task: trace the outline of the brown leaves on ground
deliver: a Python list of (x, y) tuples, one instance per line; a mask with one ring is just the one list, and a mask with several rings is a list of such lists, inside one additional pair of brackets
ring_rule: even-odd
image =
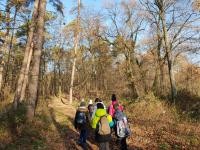
[[(128, 145), (130, 150), (155, 149), (159, 149), (163, 150), (167, 149), (192, 149), (197, 150), (200, 146), (200, 125), (196, 123), (192, 124), (193, 123), (184, 122), (180, 123), (175, 119), (177, 114), (172, 115), (174, 110), (168, 110), (169, 108), (164, 103), (155, 101), (146, 102), (139, 102), (135, 104), (141, 108), (137, 108), (137, 112), (133, 113), (136, 111), (135, 106), (129, 104), (127, 108), (126, 106), (126, 111), (129, 117), (129, 120), (132, 131), (132, 135), (127, 140)], [(54, 109), (55, 116), (57, 121), (62, 124), (63, 119), (67, 121), (63, 125), (66, 130), (65, 135), (61, 137), (65, 140), (65, 149), (82, 149), (76, 142), (79, 136), (78, 132), (74, 129), (72, 125), (76, 109), (70, 105), (65, 105), (61, 104), (59, 99), (54, 99), (50, 106)], [(95, 143), (94, 139), (94, 135), (90, 131), (88, 141), (88, 148), (92, 150), (98, 149), (97, 143)], [(111, 150), (118, 150), (120, 145), (116, 143), (116, 138), (113, 134), (113, 138), (110, 144)], [(144, 108), (144, 106), (146, 111), (142, 111)], [(58, 129), (63, 128), (58, 126)], [(155, 110), (156, 112), (150, 113)], [(128, 114), (129, 111), (132, 114)], [(164, 119), (166, 116), (166, 120)]]
[(143, 149), (171, 149), (192, 149), (197, 150), (200, 146), (200, 125), (198, 122), (194, 123), (190, 123), (185, 121), (181, 121), (178, 119), (178, 115), (175, 109), (171, 107), (167, 106), (167, 104), (163, 101), (161, 101), (150, 94), (142, 100), (127, 105), (126, 111), (128, 114), (131, 128), (133, 133), (129, 140), (130, 145), (135, 145)]

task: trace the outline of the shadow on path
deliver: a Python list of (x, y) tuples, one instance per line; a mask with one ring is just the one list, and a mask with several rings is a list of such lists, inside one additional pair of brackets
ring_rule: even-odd
[[(51, 118), (60, 136), (63, 140), (63, 141), (65, 144), (65, 146), (66, 150), (82, 150), (81, 145), (80, 147), (77, 143), (77, 141), (79, 137), (79, 133), (72, 129), (69, 125), (65, 124), (62, 124), (56, 121), (55, 116), (54, 110), (51, 108), (49, 109), (51, 117)], [(88, 144), (87, 147), (88, 150), (94, 150), (94, 148), (89, 145), (91, 144)], [(72, 118), (68, 118), (70, 122), (74, 123), (73, 122)]]

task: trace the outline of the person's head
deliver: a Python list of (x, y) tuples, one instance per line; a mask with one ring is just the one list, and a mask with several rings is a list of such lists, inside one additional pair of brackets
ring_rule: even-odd
[(86, 107), (86, 104), (83, 100), (80, 104), (80, 107)]
[(95, 103), (100, 102), (101, 102), (103, 101), (99, 98), (96, 98), (95, 101)]
[(98, 104), (97, 102), (97, 109), (104, 109), (104, 105), (103, 104), (99, 102)]
[(116, 111), (119, 107), (119, 104), (117, 103), (115, 104), (113, 105), (115, 106), (113, 106)]
[(111, 100), (114, 101), (118, 100), (116, 99), (116, 95), (114, 94), (112, 94)]

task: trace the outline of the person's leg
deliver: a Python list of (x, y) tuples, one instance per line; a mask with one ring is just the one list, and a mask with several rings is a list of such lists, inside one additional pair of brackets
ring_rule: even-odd
[(83, 130), (81, 130), (80, 133), (79, 144), (82, 144), (83, 142)]
[(106, 143), (103, 142), (99, 143), (99, 150), (105, 150), (105, 144)]
[(109, 142), (105, 142), (105, 150), (110, 150), (109, 146)]
[(87, 142), (86, 144), (87, 136), (87, 130), (86, 129), (82, 129), (80, 135), (80, 144), (84, 150), (88, 149), (87, 148)]
[(120, 140), (120, 149), (123, 150), (127, 150), (127, 148), (126, 137), (122, 138)]
[(82, 135), (82, 139), (83, 143), (86, 143), (87, 137), (87, 131), (88, 130), (84, 129)]

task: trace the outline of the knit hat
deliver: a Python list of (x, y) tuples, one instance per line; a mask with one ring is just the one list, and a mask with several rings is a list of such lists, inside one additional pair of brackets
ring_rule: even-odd
[(114, 94), (112, 94), (112, 99), (111, 97), (112, 101), (116, 101), (116, 95)]
[(80, 104), (80, 107), (85, 107), (86, 105), (86, 104), (83, 100)]
[(92, 100), (89, 100), (89, 104), (93, 104)]

